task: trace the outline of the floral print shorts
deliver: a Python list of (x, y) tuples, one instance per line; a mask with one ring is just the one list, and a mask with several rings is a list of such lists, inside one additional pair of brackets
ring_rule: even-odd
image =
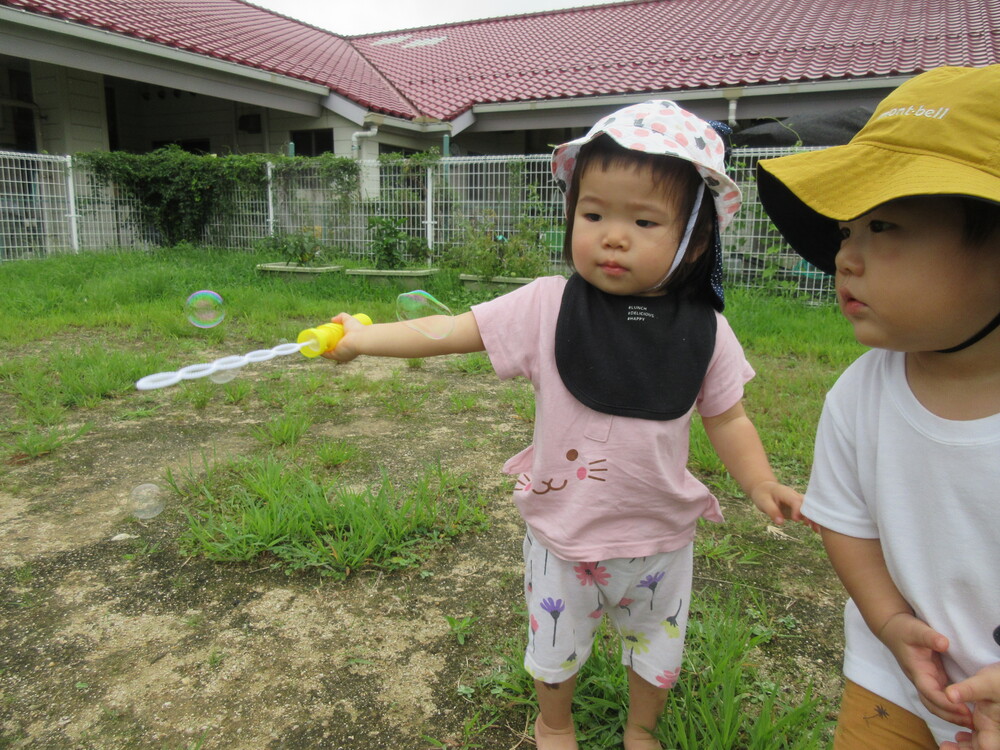
[(529, 530), (524, 540), (525, 578), (524, 586), (529, 618), (529, 639), (525, 656), (525, 668), (535, 679), (552, 684), (561, 683), (573, 676), (591, 653), (597, 628), (605, 614), (623, 640), (622, 662), (650, 684), (663, 688), (671, 688), (679, 675), (688, 615), (692, 577), (693, 544), (672, 552), (639, 558), (626, 558), (588, 562), (573, 562), (560, 559), (535, 539)]

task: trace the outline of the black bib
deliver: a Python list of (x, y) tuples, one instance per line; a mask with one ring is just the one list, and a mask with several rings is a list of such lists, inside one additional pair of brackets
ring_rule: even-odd
[(575, 273), (566, 284), (556, 325), (555, 356), (557, 368), (564, 385), (576, 399), (591, 409), (614, 415), (656, 420), (671, 420), (685, 415), (695, 402), (714, 352), (717, 322), (713, 308), (707, 304), (678, 299), (672, 295), (653, 297), (620, 296), (604, 293)]

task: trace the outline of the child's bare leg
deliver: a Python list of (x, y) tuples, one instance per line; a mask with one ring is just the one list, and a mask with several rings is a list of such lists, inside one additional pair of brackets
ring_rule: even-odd
[(653, 686), (635, 673), (631, 668), (627, 668), (629, 687), (629, 712), (624, 734), (624, 750), (660, 750), (661, 746), (653, 734), (659, 719), (665, 707), (669, 690)]
[(535, 687), (540, 710), (535, 726), (535, 739), (538, 750), (577, 750), (578, 746), (575, 737), (575, 730), (572, 718), (572, 702), (576, 681), (576, 675), (561, 683), (551, 684), (535, 680)]

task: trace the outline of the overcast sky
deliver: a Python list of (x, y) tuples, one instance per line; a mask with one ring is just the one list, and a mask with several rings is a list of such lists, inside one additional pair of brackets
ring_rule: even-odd
[(482, 5), (466, 0), (248, 0), (254, 4), (310, 24), (344, 35), (364, 34), (454, 22), (590, 5), (606, 4), (617, 0), (498, 0)]

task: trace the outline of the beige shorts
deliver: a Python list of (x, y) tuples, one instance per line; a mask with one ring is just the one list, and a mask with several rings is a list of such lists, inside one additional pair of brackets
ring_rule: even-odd
[(842, 699), (834, 741), (834, 750), (938, 750), (939, 745), (934, 739), (925, 721), (911, 712), (848, 680), (847, 681)]

